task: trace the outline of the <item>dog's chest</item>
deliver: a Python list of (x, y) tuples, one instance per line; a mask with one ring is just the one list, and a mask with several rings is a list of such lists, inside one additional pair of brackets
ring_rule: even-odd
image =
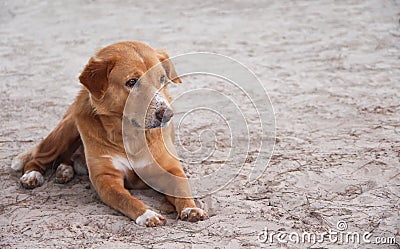
[(144, 168), (150, 164), (151, 163), (146, 160), (136, 160), (131, 163), (126, 157), (120, 156), (108, 156), (111, 158), (114, 168), (122, 172), (126, 173), (130, 171), (134, 171), (136, 167), (136, 169)]

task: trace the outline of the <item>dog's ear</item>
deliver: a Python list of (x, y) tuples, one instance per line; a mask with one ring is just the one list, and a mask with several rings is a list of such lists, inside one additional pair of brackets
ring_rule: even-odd
[(104, 95), (108, 87), (108, 78), (111, 71), (113, 67), (114, 63), (109, 60), (101, 59), (96, 57), (92, 57), (87, 64), (82, 72), (79, 77), (80, 82), (87, 88), (91, 95), (97, 99), (101, 99)]
[(176, 72), (175, 68), (173, 64), (169, 58), (169, 56), (165, 50), (161, 49), (156, 49), (157, 56), (161, 63), (169, 79), (175, 83), (182, 83), (181, 79), (178, 76)]

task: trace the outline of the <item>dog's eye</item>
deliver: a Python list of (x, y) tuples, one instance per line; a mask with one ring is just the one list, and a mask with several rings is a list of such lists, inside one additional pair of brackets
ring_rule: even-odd
[(165, 75), (161, 75), (160, 79), (160, 83), (163, 84), (165, 83), (165, 79), (166, 79)]
[(129, 79), (125, 84), (126, 87), (131, 88), (134, 86), (135, 86), (135, 85), (138, 81), (138, 79), (136, 78), (131, 78), (133, 79)]

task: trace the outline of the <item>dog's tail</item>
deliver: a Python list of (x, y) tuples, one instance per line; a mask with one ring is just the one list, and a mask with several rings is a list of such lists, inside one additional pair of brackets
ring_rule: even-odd
[(15, 157), (12, 161), (11, 165), (11, 169), (15, 171), (22, 171), (26, 163), (32, 160), (33, 154), (33, 149), (31, 149), (29, 150), (24, 152)]

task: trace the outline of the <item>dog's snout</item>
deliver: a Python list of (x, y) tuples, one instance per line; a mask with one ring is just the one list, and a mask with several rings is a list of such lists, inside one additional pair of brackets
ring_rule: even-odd
[(157, 120), (163, 123), (165, 123), (169, 121), (173, 116), (174, 115), (172, 110), (168, 108), (163, 108), (156, 111), (156, 116)]

